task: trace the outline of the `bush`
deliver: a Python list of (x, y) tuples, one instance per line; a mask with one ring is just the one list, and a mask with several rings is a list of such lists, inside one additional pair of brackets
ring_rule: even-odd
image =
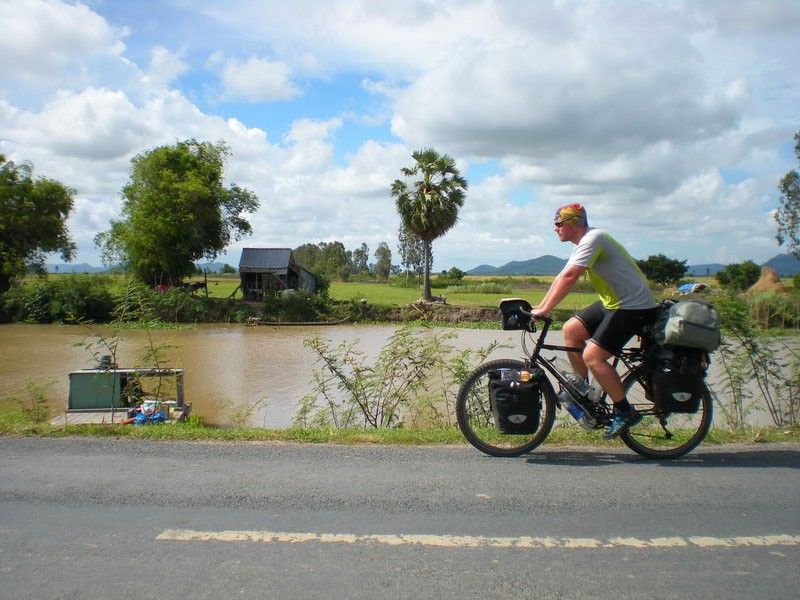
[(13, 287), (3, 298), (2, 320), (7, 321), (12, 320), (39, 323), (90, 321), (97, 322), (106, 322), (110, 319), (114, 310), (114, 298), (111, 291), (111, 282), (109, 278), (96, 275), (70, 275), (53, 278), (40, 277), (32, 282)]
[(274, 321), (287, 322), (299, 322), (324, 320), (331, 312), (330, 300), (326, 294), (314, 293), (303, 290), (299, 290), (289, 294), (268, 296), (265, 300), (263, 306), (263, 314), (265, 319)]
[(724, 288), (732, 290), (746, 290), (758, 281), (761, 271), (760, 267), (750, 260), (740, 263), (736, 263), (727, 266), (716, 274), (716, 279)]

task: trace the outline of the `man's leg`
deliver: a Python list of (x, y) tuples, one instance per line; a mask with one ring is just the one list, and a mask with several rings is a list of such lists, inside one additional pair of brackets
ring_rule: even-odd
[(583, 360), (592, 374), (594, 378), (606, 392), (613, 402), (616, 404), (622, 401), (625, 397), (624, 389), (619, 375), (616, 370), (608, 361), (612, 355), (595, 343), (590, 341), (586, 346), (583, 352)]
[(624, 387), (616, 370), (608, 361), (612, 354), (590, 340), (583, 353), (585, 361), (596, 381), (602, 386), (614, 404), (614, 415), (610, 424), (604, 434), (604, 439), (613, 439), (625, 428), (634, 426), (642, 420), (642, 416), (630, 405), (625, 396)]
[[(589, 340), (590, 335), (582, 321), (575, 317), (571, 317), (565, 324), (562, 331), (565, 346), (570, 347), (579, 348), (583, 352), (567, 352), (567, 356), (575, 373), (585, 379), (588, 379), (588, 372), (587, 365), (582, 355), (587, 347), (586, 340)], [(595, 344), (588, 344), (592, 346)]]

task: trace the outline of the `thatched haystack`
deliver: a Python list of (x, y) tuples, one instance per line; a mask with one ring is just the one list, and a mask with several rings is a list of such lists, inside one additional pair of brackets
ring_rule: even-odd
[(761, 274), (759, 280), (744, 293), (748, 297), (763, 293), (787, 294), (788, 292), (775, 271), (769, 267), (765, 266), (761, 270)]

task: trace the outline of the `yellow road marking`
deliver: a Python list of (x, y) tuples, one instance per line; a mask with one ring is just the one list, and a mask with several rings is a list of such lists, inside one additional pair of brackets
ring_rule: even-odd
[(719, 537), (700, 536), (641, 539), (632, 537), (601, 539), (597, 538), (513, 537), (464, 536), (417, 534), (377, 534), (371, 535), (353, 534), (281, 532), (237, 530), (221, 531), (202, 531), (179, 529), (168, 529), (159, 534), (156, 539), (163, 541), (209, 541), (232, 542), (287, 543), (291, 544), (312, 542), (325, 543), (375, 543), (393, 546), (410, 545), (449, 548), (479, 548), (484, 547), (503, 548), (553, 549), (646, 548), (683, 548), (688, 547), (711, 548), (791, 546), (800, 545), (800, 535), (783, 534), (759, 536)]

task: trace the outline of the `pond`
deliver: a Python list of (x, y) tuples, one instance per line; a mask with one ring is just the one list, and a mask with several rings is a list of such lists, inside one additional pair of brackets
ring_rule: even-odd
[[(224, 425), (229, 423), (231, 415), (250, 412), (250, 407), (256, 407), (250, 419), (251, 425), (274, 428), (287, 427), (296, 413), (299, 400), (311, 390), (311, 374), (316, 367), (315, 356), (302, 342), (317, 334), (337, 345), (344, 341), (359, 340), (359, 348), (370, 356), (376, 356), (398, 326), (356, 325), (282, 327), (203, 324), (181, 329), (154, 330), (151, 334), (154, 344), (172, 346), (165, 351), (163, 366), (185, 369), (185, 400), (192, 405), (192, 413), (200, 415), (209, 423)], [(0, 397), (24, 397), (28, 382), (47, 386), (48, 396), (66, 409), (69, 372), (97, 365), (92, 352), (81, 344), (94, 343), (102, 336), (112, 336), (111, 330), (102, 328), (93, 332), (82, 326), (12, 324), (0, 326)], [(497, 356), (519, 357), (519, 333), (494, 330), (456, 329), (453, 344), (457, 349), (482, 347), (494, 341), (511, 344), (514, 348), (496, 351)], [(148, 333), (142, 330), (124, 330), (117, 353), (119, 367), (153, 366), (140, 360), (149, 346)]]
[[(358, 347), (370, 357), (375, 357), (397, 329), (396, 325), (276, 326), (247, 327), (242, 325), (202, 324), (180, 329), (155, 330), (150, 333), (155, 345), (170, 345), (161, 366), (185, 369), (185, 401), (192, 404), (192, 411), (211, 424), (228, 425), (236, 415), (251, 414), (247, 422), (253, 426), (280, 428), (289, 426), (298, 409), (298, 402), (311, 390), (312, 373), (317, 367), (313, 352), (304, 346), (304, 340), (318, 334), (333, 344), (358, 340)], [(84, 326), (0, 324), (0, 398), (24, 397), (27, 383), (47, 386), (47, 397), (66, 410), (69, 372), (97, 366), (91, 351), (80, 345), (97, 341), (97, 334), (110, 336), (110, 329), (98, 329), (94, 333)], [(494, 351), (492, 358), (521, 356), (519, 331), (447, 328), (457, 336), (450, 342), (457, 350), (483, 347), (495, 341), (511, 347)], [(120, 367), (153, 366), (140, 360), (149, 345), (148, 332), (143, 330), (124, 330), (116, 358)], [(771, 423), (755, 381), (748, 384), (756, 404), (748, 420), (758, 425)], [(724, 394), (723, 371), (718, 355), (714, 354), (708, 380), (719, 394)], [(561, 331), (552, 331), (547, 340), (557, 344), (562, 342)], [(793, 357), (782, 345), (778, 352), (788, 365)], [(800, 337), (793, 336), (787, 340), (794, 349), (800, 345)], [(722, 425), (723, 415), (718, 411), (714, 421)]]

